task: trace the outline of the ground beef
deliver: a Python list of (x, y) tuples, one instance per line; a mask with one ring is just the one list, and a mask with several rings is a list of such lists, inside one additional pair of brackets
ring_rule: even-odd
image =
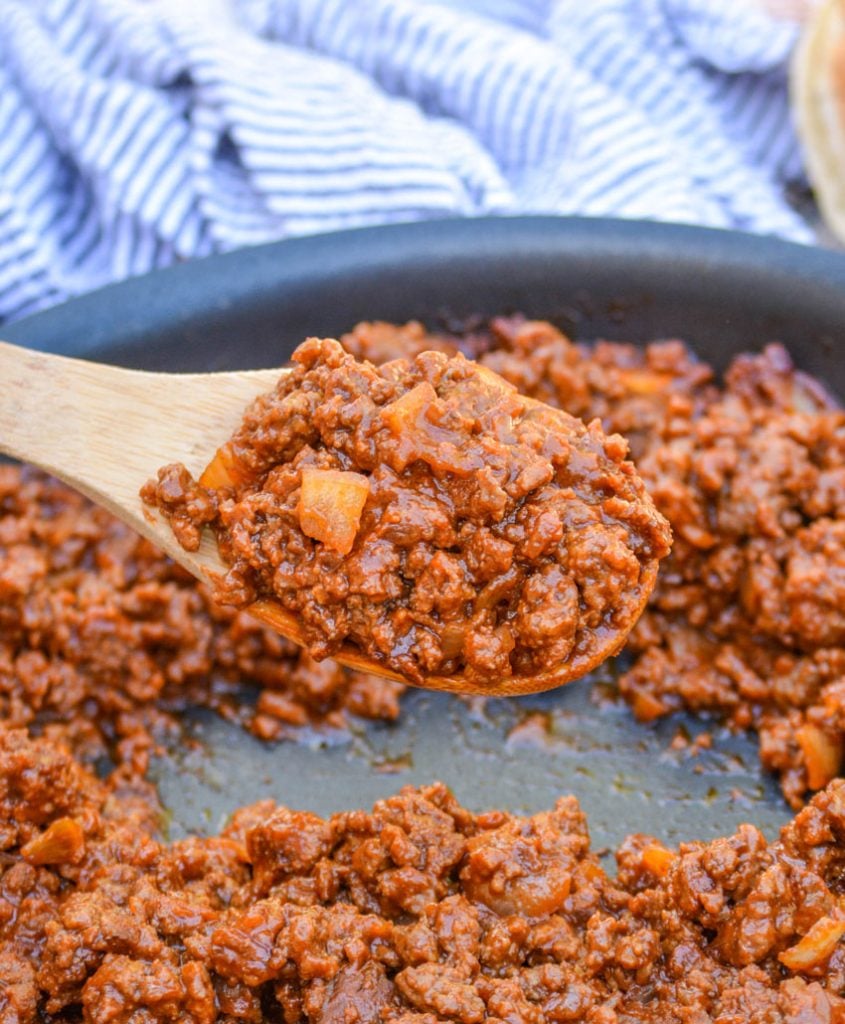
[[(621, 680), (623, 693), (643, 721), (684, 708), (718, 715), (736, 727), (759, 733), (762, 764), (780, 775), (788, 799), (797, 806), (808, 789), (818, 789), (840, 771), (845, 727), (845, 648), (842, 619), (842, 413), (818, 385), (793, 369), (781, 348), (737, 359), (723, 384), (678, 341), (639, 347), (609, 343), (576, 346), (551, 325), (504, 317), (459, 334), (429, 334), (420, 326), (360, 325), (341, 341), (358, 356), (384, 360), (437, 347), (478, 357), (531, 393), (589, 416), (600, 415), (606, 430), (626, 433), (641, 470), (675, 533), (674, 550), (663, 564), (651, 603), (628, 641), (635, 665)], [(120, 761), (145, 763), (150, 741), (148, 728), (162, 724), (162, 708), (195, 703), (214, 706), (266, 738), (294, 735), (302, 725), (342, 727), (347, 713), (395, 719), (402, 686), (309, 660), (243, 614), (214, 605), (205, 590), (118, 523), (62, 486), (32, 471), (0, 466), (0, 713), (5, 721), (60, 732), (91, 758), (109, 747)], [(257, 708), (239, 699), (234, 686), (243, 679), (262, 687)]]
[(634, 665), (621, 679), (621, 690), (641, 720), (649, 720), (682, 708), (715, 713), (735, 727), (759, 732), (762, 764), (780, 775), (786, 797), (798, 807), (806, 791), (822, 787), (842, 769), (845, 740), (845, 415), (819, 383), (796, 371), (783, 347), (772, 345), (759, 355), (738, 355), (719, 386), (711, 369), (676, 340), (641, 347), (607, 342), (577, 346), (549, 323), (501, 317), (463, 332), (426, 334), (419, 325), (361, 324), (341, 342), (357, 356), (389, 359), (429, 348), (467, 352), (517, 386), (524, 393), (586, 419), (599, 416), (606, 430), (620, 432), (629, 440), (636, 465), (657, 506), (673, 527), (673, 551), (662, 564), (649, 607), (628, 639)]
[(646, 718), (681, 705), (715, 710), (739, 726), (759, 729), (764, 761), (781, 772), (785, 794), (797, 806), (805, 790), (823, 785), (839, 771), (843, 749), (843, 687), (845, 658), (845, 415), (799, 379), (782, 350), (771, 347), (760, 357), (739, 357), (728, 372), (722, 394), (682, 430), (677, 425), (671, 437), (658, 437), (638, 462), (658, 505), (672, 522), (677, 542), (648, 612), (632, 640), (631, 650), (641, 655), (621, 686)]
[[(0, 718), (8, 726), (34, 725), (53, 734), (61, 733), (86, 760), (109, 754), (137, 773), (144, 772), (154, 733), (173, 722), (168, 712), (197, 704), (213, 707), (229, 717), (238, 717), (258, 735), (267, 739), (294, 734), (302, 725), (342, 729), (348, 713), (367, 718), (396, 718), (401, 684), (343, 670), (329, 660), (319, 664), (248, 615), (218, 606), (203, 586), (112, 517), (61, 484), (31, 469), (5, 465), (0, 466)], [(260, 691), (255, 705), (240, 696), (243, 683), (252, 683)]]
[(658, 560), (668, 552), (670, 534), (628, 461), (625, 441), (565, 413), (522, 398), (510, 384), (462, 356), (428, 352), (377, 367), (346, 354), (337, 341), (312, 339), (299, 347), (275, 391), (257, 400), (198, 486), (180, 465), (165, 467), (142, 494), (169, 516), (183, 542), (195, 543), (200, 527), (213, 509), (219, 546), (229, 571), (218, 592), (222, 602), (242, 606), (272, 598), (281, 605), (316, 658), (339, 653), (345, 643), (415, 683), (434, 685), (432, 677), (445, 677), (449, 685), (503, 694), (521, 688), (509, 681), (536, 679), (535, 689), (547, 688), (582, 674), (619, 649), (653, 588)]
[(617, 852), (618, 877), (610, 877), (592, 852), (585, 819), (574, 798), (564, 798), (550, 811), (524, 819), (499, 811), (474, 814), (461, 807), (443, 785), (404, 790), (371, 810), (339, 813), (326, 820), (265, 801), (237, 812), (221, 835), (163, 844), (152, 821), (118, 778), (101, 783), (57, 743), (3, 728), (0, 739), (0, 1018), (6, 1024), (83, 1021), (87, 1024), (202, 1024), (275, 1021), (314, 1024), (479, 1024), (483, 1021), (689, 1024), (708, 1021), (777, 1024), (837, 1024), (845, 1019), (845, 914), (842, 909), (845, 839), (845, 782), (834, 783), (810, 803), (771, 845), (749, 824), (724, 839), (669, 849), (645, 835), (631, 836)]
[(357, 357), (379, 362), (410, 356), (431, 349), (452, 353), (458, 351), (490, 368), (515, 385), (520, 392), (586, 420), (600, 417), (607, 433), (621, 433), (629, 441), (633, 458), (637, 459), (655, 435), (677, 420), (681, 425), (707, 405), (718, 394), (711, 367), (697, 359), (681, 341), (654, 342), (646, 347), (600, 341), (589, 345), (576, 345), (550, 323), (517, 317), (495, 317), (487, 323), (479, 322), (457, 334), (427, 333), (417, 324), (362, 323), (340, 339), (344, 347)]
[[(320, 817), (266, 801), (237, 811), (221, 835), (163, 843), (156, 794), (143, 777), (154, 733), (173, 722), (170, 712), (197, 702), (249, 720), (256, 734), (270, 737), (303, 724), (341, 724), (345, 713), (395, 717), (400, 685), (311, 662), (246, 615), (220, 608), (203, 588), (117, 522), (63, 486), (31, 470), (0, 465), (0, 1024), (470, 1024), (586, 1022), (590, 1024), (843, 1024), (845, 1020), (845, 781), (831, 781), (770, 844), (752, 824), (723, 839), (669, 849), (649, 836), (631, 835), (617, 851), (614, 878), (591, 850), (586, 821), (573, 797), (534, 817), (464, 810), (443, 785), (404, 790), (373, 808)], [(641, 719), (683, 706), (720, 712), (736, 725), (759, 729), (763, 762), (780, 772), (794, 801), (838, 772), (845, 725), (845, 640), (842, 617), (842, 415), (818, 387), (793, 371), (780, 348), (737, 360), (720, 389), (680, 345), (575, 347), (551, 327), (509, 319), (459, 335), (427, 336), (421, 327), (360, 326), (346, 344), (375, 346), (386, 359), (392, 342), (467, 352), (504, 368), (518, 346), (554, 352), (526, 386), (547, 397), (582, 394), (584, 416), (602, 409), (606, 427), (630, 423), (639, 462), (679, 539), (631, 643), (637, 662), (621, 684)], [(217, 515), (215, 501), (185, 480), (170, 492), (188, 545), (199, 520)], [(257, 710), (247, 711), (235, 686), (244, 678), (261, 687)], [(85, 762), (109, 752), (117, 767), (100, 779)]]

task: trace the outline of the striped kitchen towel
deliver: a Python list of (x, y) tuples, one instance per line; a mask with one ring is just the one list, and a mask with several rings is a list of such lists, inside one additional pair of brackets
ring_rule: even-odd
[(482, 214), (549, 213), (643, 217), (738, 228), (809, 241), (810, 232), (784, 199), (788, 185), (804, 180), (788, 108), (786, 69), (797, 31), (795, 23), (767, 12), (756, 0), (0, 0), (0, 319), (19, 317), (108, 282), (176, 261), (278, 238), (375, 223)]

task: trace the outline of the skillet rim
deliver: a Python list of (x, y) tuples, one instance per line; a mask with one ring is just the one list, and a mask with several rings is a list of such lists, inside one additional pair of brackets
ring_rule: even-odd
[(408, 278), (425, 284), (420, 275), (442, 277), (444, 272), (467, 273), (474, 265), (487, 273), (503, 270), (502, 290), (537, 287), (537, 278), (562, 265), (571, 278), (583, 275), (584, 285), (624, 276), (626, 289), (641, 293), (644, 285), (676, 295), (689, 291), (692, 281), (704, 304), (718, 304), (720, 292), (735, 297), (762, 290), (778, 310), (797, 309), (840, 332), (845, 346), (845, 254), (765, 236), (679, 224), (581, 217), (523, 216), (436, 220), (376, 226), (282, 240), (175, 265), (106, 286), (0, 328), (5, 340), (38, 349), (87, 357), (116, 351), (123, 359), (152, 335), (186, 336), (269, 300), (284, 301), (305, 289), (312, 293), (342, 285), (347, 291), (374, 279)]

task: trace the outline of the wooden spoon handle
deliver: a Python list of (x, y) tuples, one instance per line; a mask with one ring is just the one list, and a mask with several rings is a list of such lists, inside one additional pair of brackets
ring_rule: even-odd
[(159, 467), (174, 460), (183, 461), (192, 472), (199, 473), (241, 421), (245, 405), (259, 394), (272, 388), (282, 371), (272, 370), (209, 374), (169, 374), (142, 372), (37, 352), (0, 341), (0, 452), (45, 469), (74, 487), (151, 539), (176, 559), (185, 563), (185, 554), (159, 520), (144, 509), (137, 492)]

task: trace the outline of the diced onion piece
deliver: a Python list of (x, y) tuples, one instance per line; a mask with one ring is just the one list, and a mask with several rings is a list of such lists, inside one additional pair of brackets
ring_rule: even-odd
[(398, 436), (419, 432), (420, 426), (419, 422), (426, 409), (434, 405), (438, 399), (434, 388), (428, 381), (419, 384), (382, 408), (381, 416), (391, 432)]
[(212, 460), (199, 478), (200, 485), (209, 489), (215, 489), (227, 487), (233, 487), (247, 482), (248, 477), (239, 466), (230, 443), (226, 443), (218, 449)]
[(819, 394), (817, 389), (813, 387), (798, 374), (792, 384), (791, 392), (792, 398), (791, 409), (799, 413), (816, 414), (824, 403), (824, 396)]
[(638, 691), (634, 696), (632, 704), (632, 709), (637, 720), (641, 722), (649, 722), (654, 720), (665, 714), (667, 710), (666, 706), (655, 696), (647, 691)]
[(635, 395), (648, 396), (665, 391), (672, 378), (670, 374), (644, 370), (630, 370), (622, 372), (621, 376), (627, 391)]
[(516, 565), (512, 565), (506, 571), (488, 582), (475, 596), (473, 607), (475, 612), (486, 611), (495, 607), (499, 604), (502, 599), (514, 589), (516, 584), (524, 575), (523, 571)]
[(588, 860), (584, 860), (579, 863), (578, 871), (581, 877), (590, 882), (601, 882), (606, 881), (606, 873), (600, 865)]
[(37, 836), (21, 848), (21, 856), (29, 863), (35, 865), (54, 865), (76, 862), (84, 851), (84, 836), (81, 826), (72, 818), (64, 817), (54, 821), (41, 835)]
[(444, 658), (455, 658), (462, 654), (467, 633), (468, 627), (466, 623), (461, 624), (447, 623), (443, 628), (441, 636), (441, 645), (442, 653)]
[(642, 861), (647, 870), (657, 877), (662, 878), (666, 876), (677, 856), (674, 852), (658, 844), (653, 844), (644, 848), (642, 852)]
[(514, 385), (507, 381), (497, 373), (486, 366), (478, 364), (474, 367), (476, 375), (481, 377), (491, 391), (504, 395), (516, 394), (518, 390)]
[(302, 478), (298, 508), (298, 514), (301, 530), (308, 536), (345, 555), (351, 551), (360, 525), (360, 520), (369, 492), (368, 477), (352, 472), (305, 467), (302, 472)]
[(838, 775), (842, 759), (842, 746), (839, 741), (823, 730), (812, 724), (805, 724), (796, 730), (796, 737), (803, 754), (807, 776), (807, 784), (810, 789), (817, 790), (822, 788)]
[(779, 954), (779, 960), (790, 970), (798, 972), (814, 968), (824, 964), (831, 955), (845, 932), (845, 920), (837, 920), (827, 916), (819, 919), (797, 944)]
[(445, 424), (447, 407), (430, 383), (424, 381), (380, 409), (381, 420), (398, 441), (387, 457), (387, 462), (394, 471), (401, 472), (410, 464), (418, 460), (426, 463), (437, 473), (451, 473), (462, 477), (483, 469), (484, 461), (480, 454), (467, 444), (461, 430)]

